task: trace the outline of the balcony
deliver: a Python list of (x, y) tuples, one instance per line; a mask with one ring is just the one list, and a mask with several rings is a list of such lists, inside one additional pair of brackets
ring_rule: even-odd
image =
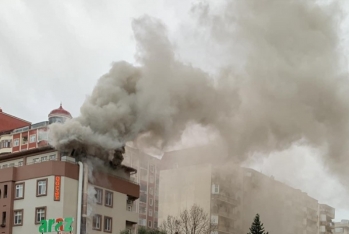
[(238, 200), (230, 196), (226, 196), (222, 194), (212, 194), (212, 198), (215, 200), (221, 201), (227, 203), (228, 203), (234, 206), (237, 206), (239, 202), (238, 201)]

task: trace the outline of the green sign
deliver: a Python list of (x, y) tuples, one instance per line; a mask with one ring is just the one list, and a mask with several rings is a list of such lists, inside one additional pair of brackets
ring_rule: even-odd
[(70, 218), (59, 218), (55, 219), (41, 220), (39, 228), (39, 233), (62, 232), (62, 231), (66, 232), (70, 232), (73, 231), (72, 224), (74, 222), (74, 218), (68, 217)]

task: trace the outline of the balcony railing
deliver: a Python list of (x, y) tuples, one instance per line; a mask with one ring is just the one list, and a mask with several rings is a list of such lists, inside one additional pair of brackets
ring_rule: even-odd
[(234, 206), (237, 206), (238, 204), (238, 203), (237, 199), (236, 199), (232, 197), (227, 196), (220, 194), (212, 194), (212, 196), (214, 199), (228, 203)]

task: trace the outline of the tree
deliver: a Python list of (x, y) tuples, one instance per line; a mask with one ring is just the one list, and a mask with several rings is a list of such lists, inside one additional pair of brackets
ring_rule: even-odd
[(251, 226), (250, 231), (248, 234), (268, 234), (268, 232), (265, 232), (263, 225), (264, 224), (260, 222), (260, 218), (259, 214), (257, 214), (254, 219), (254, 221)]
[(179, 217), (168, 216), (166, 220), (160, 225), (160, 230), (168, 234), (210, 234), (211, 232), (216, 230), (216, 226), (212, 224), (209, 216), (202, 208), (195, 204), (189, 210), (185, 210), (180, 213)]

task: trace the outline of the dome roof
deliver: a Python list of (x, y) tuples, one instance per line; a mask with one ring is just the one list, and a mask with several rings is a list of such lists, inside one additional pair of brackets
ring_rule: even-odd
[(72, 118), (71, 114), (67, 111), (68, 110), (63, 109), (62, 104), (63, 103), (61, 103), (59, 108), (57, 109), (52, 110), (48, 116), (48, 117), (57, 116), (66, 116), (64, 117)]

